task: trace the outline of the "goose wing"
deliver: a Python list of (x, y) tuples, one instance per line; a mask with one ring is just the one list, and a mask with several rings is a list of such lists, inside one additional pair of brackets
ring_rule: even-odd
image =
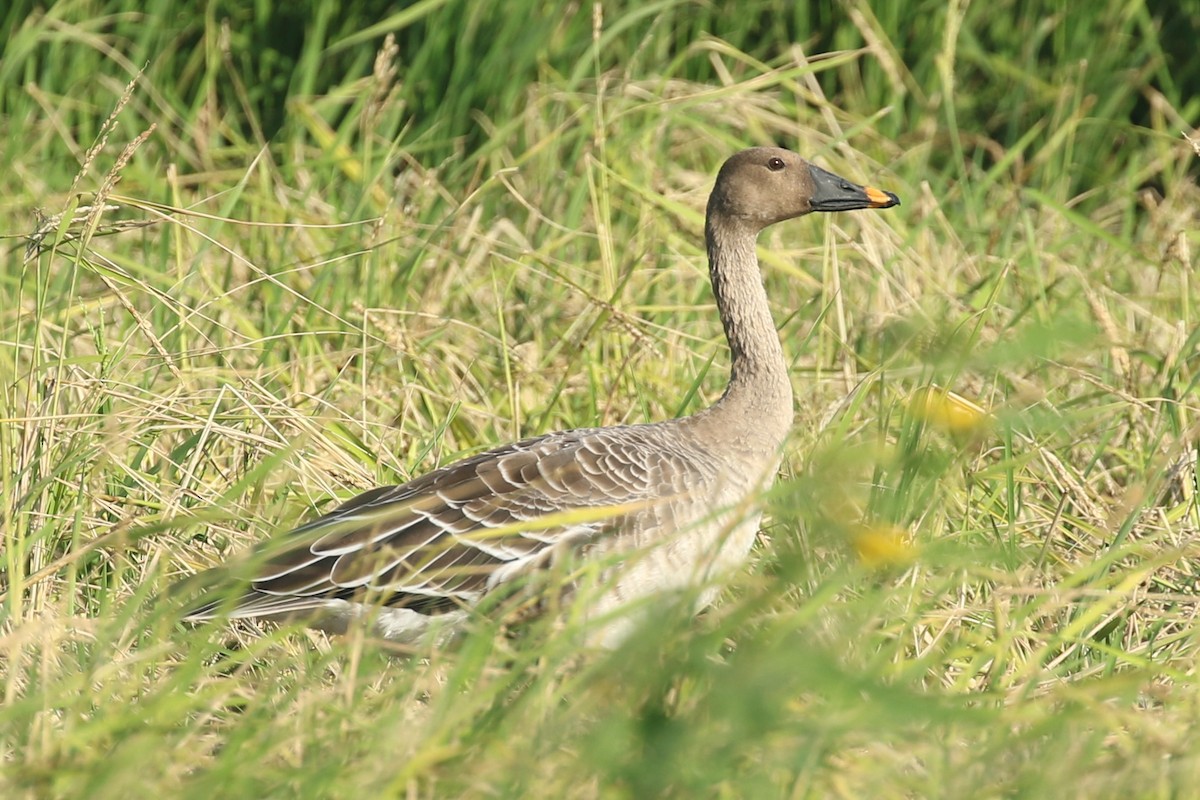
[(193, 620), (209, 618), (222, 611), (231, 616), (277, 615), (317, 608), (330, 599), (351, 599), (369, 594), (381, 604), (434, 614), (474, 600), (499, 584), (547, 562), (556, 545), (579, 546), (606, 531), (620, 531), (624, 522), (661, 498), (679, 496), (684, 468), (679, 455), (647, 435), (644, 429), (657, 426), (631, 426), (619, 428), (585, 429), (523, 440), (452, 464), (402, 485), (380, 487), (359, 495), (332, 511), (263, 545), (251, 573), (250, 587), (233, 605), (214, 595), (186, 615)]

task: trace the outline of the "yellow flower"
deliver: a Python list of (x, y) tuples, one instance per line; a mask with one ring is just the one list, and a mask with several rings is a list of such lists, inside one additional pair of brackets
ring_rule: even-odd
[(941, 428), (954, 435), (979, 433), (990, 425), (991, 415), (985, 409), (953, 392), (935, 386), (931, 386), (914, 392), (909, 401), (909, 408), (911, 413), (928, 424)]
[(897, 526), (885, 524), (874, 524), (863, 526), (852, 535), (852, 545), (862, 563), (871, 568), (881, 568), (905, 564), (913, 560), (916, 554), (916, 548), (911, 542), (907, 531)]

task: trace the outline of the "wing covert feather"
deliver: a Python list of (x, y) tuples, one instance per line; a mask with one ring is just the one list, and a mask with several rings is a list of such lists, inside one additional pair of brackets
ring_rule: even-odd
[(534, 566), (544, 561), (545, 549), (560, 543), (585, 541), (607, 531), (620, 536), (623, 516), (600, 522), (567, 523), (542, 529), (513, 530), (547, 515), (583, 509), (651, 502), (679, 491), (673, 473), (697, 472), (697, 465), (684, 463), (686, 448), (663, 447), (661, 426), (649, 442), (643, 425), (570, 431), (525, 440), (462, 460), (401, 485), (379, 487), (356, 496), (330, 512), (287, 533), (269, 545), (270, 553), (239, 608), (270, 608), (273, 614), (310, 607), (320, 597), (347, 599), (370, 589), (387, 605), (441, 610), (475, 598), (492, 587), (492, 577), (520, 574), (521, 561)]

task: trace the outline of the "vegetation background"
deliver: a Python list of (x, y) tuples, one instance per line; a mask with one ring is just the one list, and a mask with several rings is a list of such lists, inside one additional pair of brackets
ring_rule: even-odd
[[(155, 0), (13, 1), (0, 14), (0, 527), (0, 793), (5, 797), (1189, 797), (1200, 782), (1200, 690), (1197, 686), (1197, 282), (1191, 279), (1197, 242), (1200, 3), (1190, 0), (823, 2), (650, 2), (178, 3)], [(751, 569), (699, 620), (667, 610), (617, 653), (579, 654), (568, 631), (533, 628), (513, 639), (482, 618), (460, 648), (396, 660), (362, 634), (335, 639), (297, 630), (178, 626), (175, 607), (149, 600), (168, 584), (370, 485), (403, 479), (501, 440), (573, 426), (649, 420), (690, 412), (716, 397), (728, 372), (703, 264), (702, 207), (716, 167), (731, 151), (764, 142), (789, 145), (839, 173), (898, 192), (905, 204), (887, 213), (835, 216), (779, 226), (761, 239), (766, 278), (798, 391), (797, 427)]]

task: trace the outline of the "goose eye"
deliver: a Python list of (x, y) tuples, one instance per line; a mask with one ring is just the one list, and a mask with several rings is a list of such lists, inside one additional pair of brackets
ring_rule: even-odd
[(772, 171), (780, 171), (785, 167), (785, 163), (781, 158), (773, 157), (767, 163), (768, 168)]

